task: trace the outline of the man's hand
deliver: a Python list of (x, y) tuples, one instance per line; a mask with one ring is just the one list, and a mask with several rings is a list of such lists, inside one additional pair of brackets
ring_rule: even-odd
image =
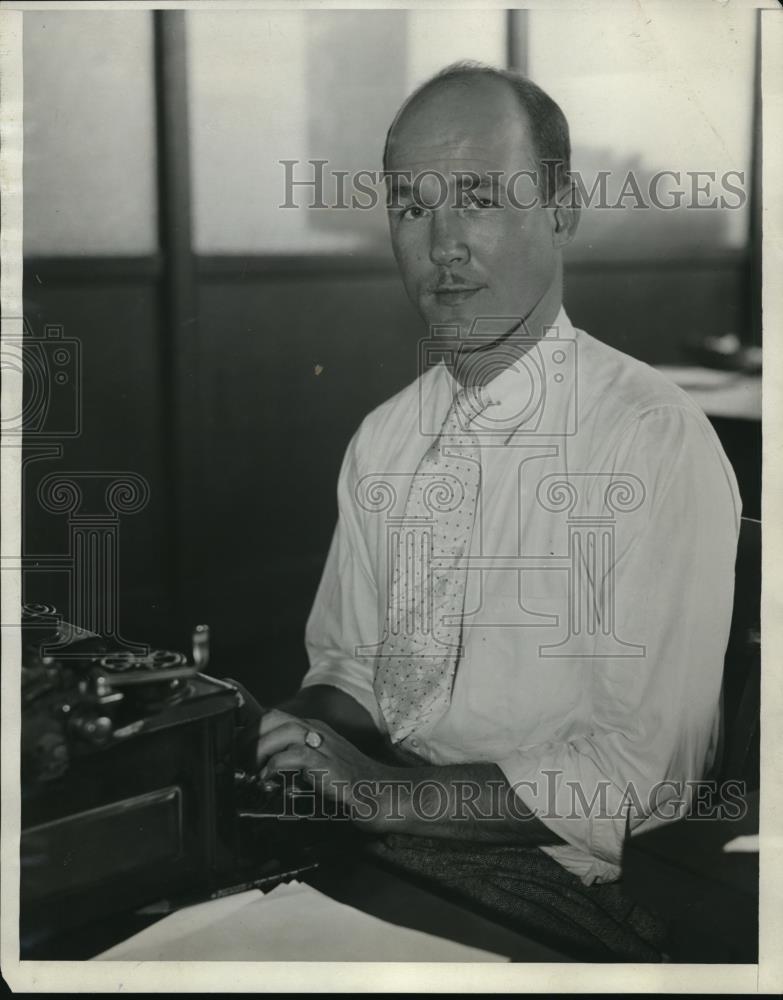
[(278, 706), (279, 710), (300, 719), (323, 720), (352, 744), (375, 759), (383, 759), (390, 752), (386, 741), (376, 727), (369, 712), (352, 697), (341, 690), (328, 685), (319, 684), (302, 688), (293, 696)]
[[(349, 809), (358, 804), (353, 793), (359, 783), (364, 787), (391, 780), (397, 773), (397, 769), (384, 765), (360, 752), (355, 746), (324, 722), (298, 718), (276, 708), (265, 713), (260, 724), (257, 748), (257, 760), (262, 779), (270, 779), (277, 773), (296, 771), (302, 774), (324, 798), (338, 802)], [(305, 741), (308, 731), (321, 737), (320, 746), (311, 746)]]
[[(271, 779), (276, 773), (299, 772), (326, 799), (340, 803), (368, 833), (397, 832), (466, 840), (536, 844), (557, 843), (560, 839), (518, 800), (497, 765), (488, 763), (397, 767), (368, 757), (326, 723), (317, 719), (301, 718), (275, 708), (265, 713), (260, 723), (256, 757), (262, 779)], [(320, 744), (317, 737), (306, 742), (308, 731), (321, 737)]]

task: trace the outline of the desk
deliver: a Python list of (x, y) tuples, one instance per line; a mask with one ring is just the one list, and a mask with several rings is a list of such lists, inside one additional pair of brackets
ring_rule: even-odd
[(761, 482), (762, 448), (761, 422), (762, 412), (762, 381), (760, 375), (750, 375), (692, 366), (659, 366), (657, 370), (682, 388), (704, 411), (714, 428), (736, 475), (743, 505), (743, 515), (757, 519), (761, 518)]
[[(326, 896), (386, 922), (439, 937), (458, 944), (504, 956), (514, 962), (569, 962), (569, 958), (537, 942), (414, 883), (406, 877), (390, 871), (370, 859), (347, 855), (343, 857), (331, 857), (319, 867), (298, 877)], [(141, 914), (124, 914), (61, 936), (47, 945), (45, 951), (28, 957), (35, 959), (80, 960), (91, 958), (153, 925), (161, 917)], [(255, 955), (249, 954), (242, 960), (253, 961)]]
[[(631, 839), (625, 858), (625, 881), (627, 893), (672, 920), (674, 943), (671, 959), (676, 962), (756, 962), (757, 927), (756, 909), (758, 874), (756, 855), (722, 853), (722, 845), (731, 838), (754, 830), (758, 813), (757, 797), (744, 821), (717, 823), (685, 820)], [(355, 854), (332, 858), (299, 878), (324, 895), (382, 921), (504, 957), (513, 962), (572, 962), (568, 956), (415, 882), (408, 876), (386, 869), (375, 860)], [(124, 915), (95, 927), (82, 928), (67, 941), (62, 939), (35, 958), (70, 960), (91, 958), (155, 923), (155, 916)], [(255, 961), (255, 954), (231, 955), (232, 960)], [(365, 943), (361, 960), (372, 960)]]

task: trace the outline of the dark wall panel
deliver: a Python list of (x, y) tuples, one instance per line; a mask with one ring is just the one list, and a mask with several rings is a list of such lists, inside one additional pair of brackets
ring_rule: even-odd
[[(143, 510), (120, 519), (120, 612), (125, 636), (145, 641), (156, 632), (165, 640), (167, 587), (166, 544), (166, 483), (162, 445), (163, 417), (158, 356), (159, 335), (155, 283), (150, 280), (91, 280), (89, 274), (62, 281), (28, 266), (26, 276), (25, 314), (33, 337), (43, 336), (45, 325), (61, 325), (64, 338), (78, 341), (81, 357), (82, 424), (78, 438), (62, 438), (63, 458), (34, 461), (28, 467), (25, 486), (25, 551), (31, 555), (64, 555), (68, 544), (68, 517), (45, 511), (35, 496), (38, 483), (50, 473), (72, 474), (83, 487), (87, 482), (81, 473), (135, 472), (149, 485), (150, 498)], [(37, 572), (26, 573), (26, 589), (29, 599), (62, 599), (65, 577)], [(101, 507), (101, 497), (94, 496), (94, 511)], [(36, 438), (27, 438), (32, 447)]]
[(686, 261), (630, 262), (612, 265), (574, 264), (566, 268), (565, 301), (572, 322), (610, 345), (651, 364), (681, 364), (689, 361), (685, 345), (698, 343), (705, 337), (733, 332), (741, 336), (748, 331), (749, 317), (744, 306), (745, 268), (741, 258), (691, 263)]
[(364, 414), (414, 378), (420, 325), (395, 276), (389, 275), (308, 277), (284, 276), (204, 281), (201, 288), (198, 332), (199, 384), (189, 386), (187, 450), (189, 539), (183, 603), (212, 626), (214, 651), (218, 660), (265, 693), (295, 686), (305, 666), (302, 632), (336, 520), (335, 485), (344, 449)]

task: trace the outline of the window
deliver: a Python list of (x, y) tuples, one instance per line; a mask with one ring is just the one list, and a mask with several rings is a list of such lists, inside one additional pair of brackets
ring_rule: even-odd
[(151, 14), (147, 11), (70, 11), (25, 12), (23, 19), (24, 106), (24, 246), (26, 255), (139, 255), (154, 252), (157, 246), (156, 151)]
[[(749, 191), (750, 169), (755, 10), (727, 4), (616, 5), (611, 18), (576, 9), (566, 11), (536, 10), (529, 11), (529, 75), (561, 105), (569, 121), (573, 146), (572, 165), (583, 177), (589, 192), (601, 170), (610, 170), (609, 202), (616, 201), (628, 172), (633, 171), (645, 195), (656, 173), (665, 170), (680, 173), (680, 181), (668, 176), (661, 179), (659, 202), (674, 203), (676, 189), (684, 189), (683, 204), (692, 199), (694, 182), (706, 189), (694, 199), (703, 204), (724, 193), (719, 180), (733, 170), (744, 173), (743, 185), (733, 176), (728, 182)], [(638, 198), (632, 193), (623, 202), (628, 211), (594, 208), (583, 213), (579, 236), (570, 251), (571, 256), (606, 257), (709, 254), (716, 249), (745, 246), (749, 215), (746, 199), (740, 207), (722, 211), (637, 209)], [(714, 173), (715, 184), (703, 175), (696, 183), (688, 172)], [(740, 196), (725, 192), (728, 204), (740, 201)]]
[[(336, 171), (380, 170), (384, 136), (394, 113), (412, 88), (449, 62), (469, 58), (504, 66), (506, 47), (506, 11), (450, 11), (219, 11), (188, 12), (189, 110), (192, 148), (194, 241), (197, 252), (204, 254), (252, 253), (387, 252), (385, 207), (380, 202), (373, 210), (280, 208), (285, 200), (285, 160), (297, 160), (290, 175), (294, 180), (313, 181), (316, 175), (309, 160), (326, 160), (324, 203), (334, 203), (339, 195), (333, 180)], [(311, 189), (298, 188), (297, 204), (308, 202)], [(346, 182), (346, 202), (352, 191)]]

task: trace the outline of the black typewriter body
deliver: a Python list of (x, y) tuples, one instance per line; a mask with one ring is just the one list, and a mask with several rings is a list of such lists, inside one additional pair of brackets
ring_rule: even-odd
[(254, 885), (271, 885), (315, 864), (316, 845), (324, 843), (324, 823), (308, 833), (290, 801), (265, 801), (249, 768), (261, 711), (240, 685), (202, 674), (179, 653), (111, 654), (102, 639), (61, 622), (53, 608), (26, 607), (23, 622), (20, 884), (20, 957), (47, 957), (47, 943), (79, 927), (161, 901), (196, 901)]

